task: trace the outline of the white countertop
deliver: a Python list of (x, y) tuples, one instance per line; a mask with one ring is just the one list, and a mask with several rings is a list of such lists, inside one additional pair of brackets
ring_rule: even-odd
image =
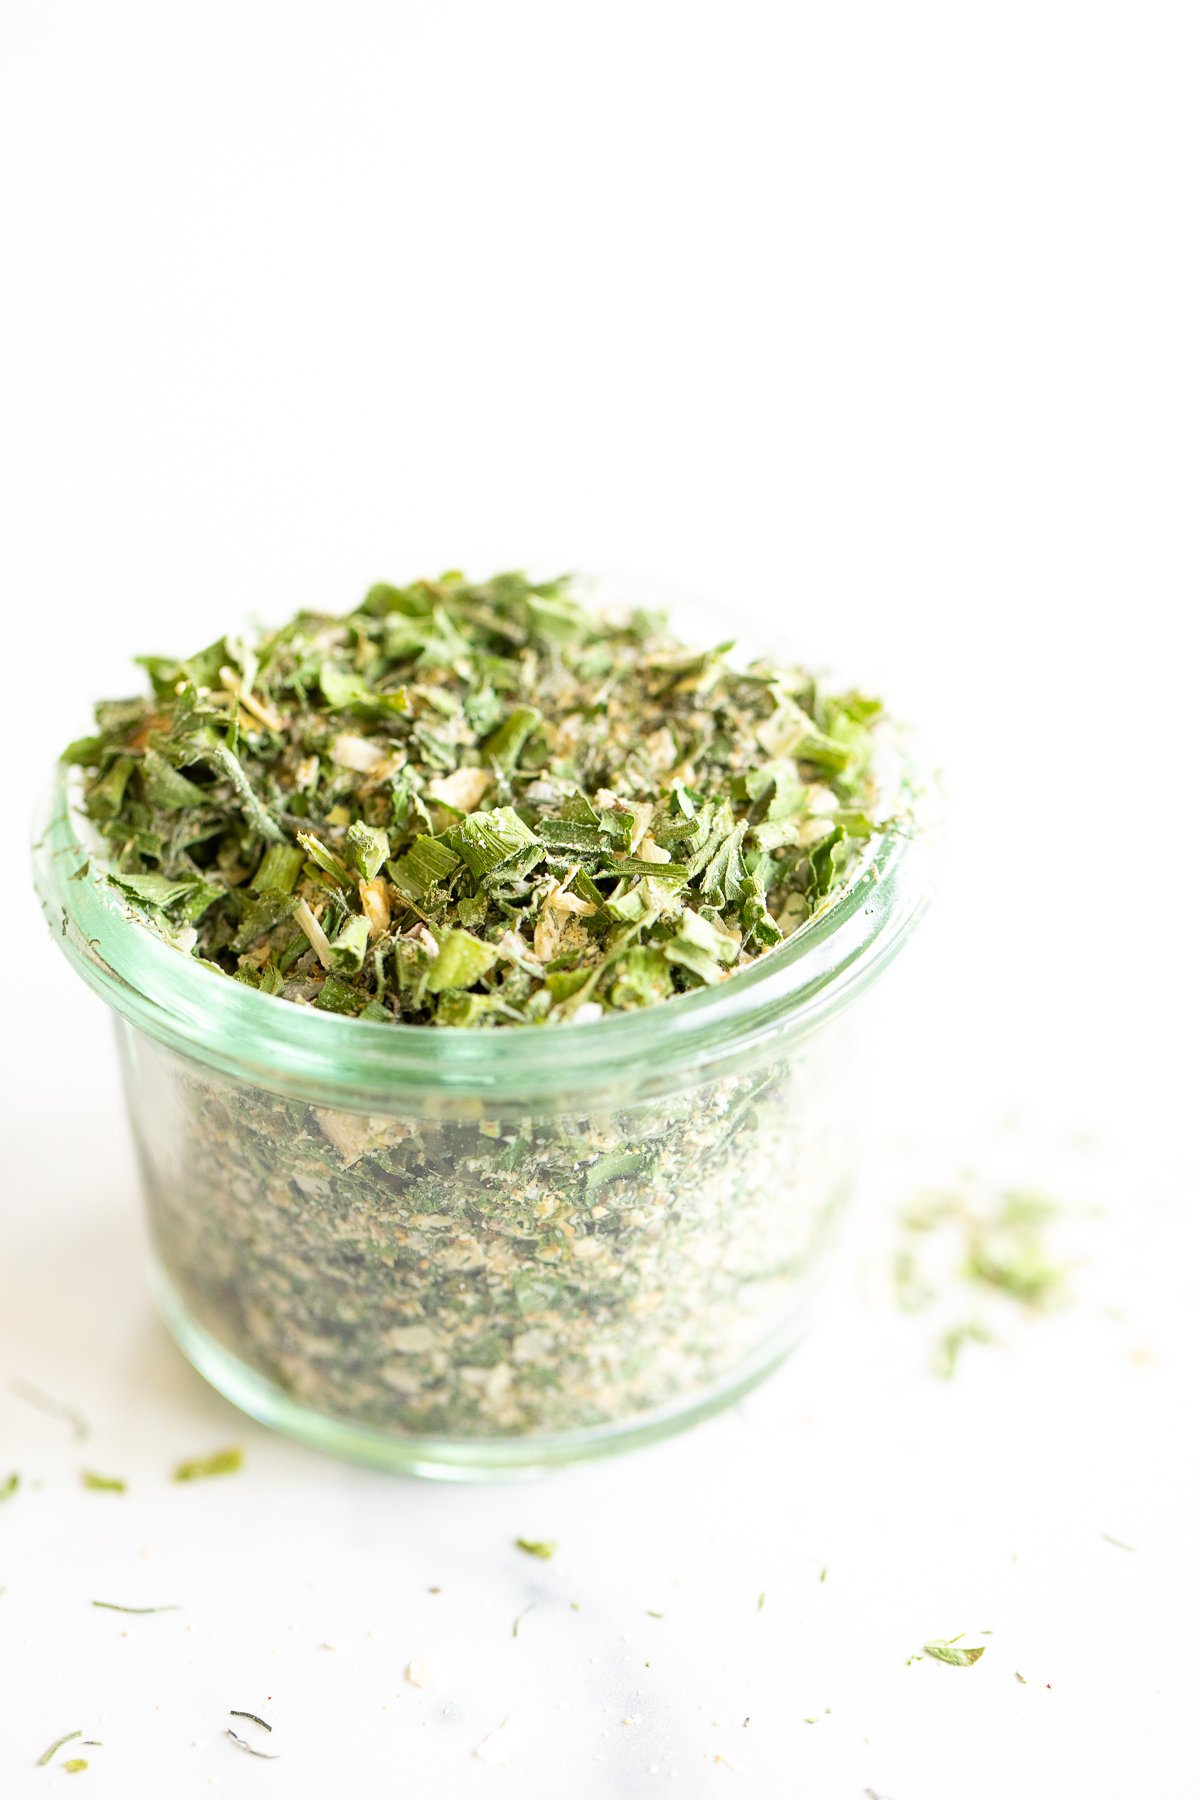
[[(8, 1071), (19, 1098), (5, 1145), (11, 1192), (0, 1281), (0, 1479), (16, 1468), (22, 1485), (0, 1510), (0, 1636), (4, 1657), (0, 1792), (35, 1796), (60, 1775), (31, 1765), (58, 1735), (81, 1731), (89, 1793), (119, 1796), (386, 1793), (440, 1796), (817, 1795), (823, 1800), (1004, 1800), (1167, 1791), (1167, 1776), (1186, 1767), (1193, 1711), (1192, 1624), (1181, 1584), (1195, 1565), (1196, 1478), (1180, 1443), (1193, 1412), (1195, 1255), (1179, 1185), (1094, 1137), (1010, 1120), (945, 1135), (937, 1150), (885, 1120), (812, 1337), (781, 1373), (728, 1414), (654, 1449), (532, 1482), (480, 1487), (421, 1483), (345, 1466), (273, 1436), (241, 1417), (192, 1372), (155, 1318), (144, 1281), (135, 1179), (100, 1004), (83, 997), (43, 940), (29, 962), (70, 1032), (56, 1059), (61, 1090), (75, 1096), (69, 1133), (46, 1108), (44, 1060)], [(1065, 1207), (1051, 1244), (1069, 1266), (1069, 1302), (1043, 1318), (1000, 1307), (1001, 1342), (967, 1346), (950, 1382), (929, 1371), (937, 1331), (975, 1303), (961, 1295), (935, 1315), (899, 1311), (890, 1282), (899, 1204), (965, 1165), (1054, 1193)], [(880, 1006), (884, 1042), (936, 971), (936, 925)], [(246, 1449), (239, 1474), (180, 1486), (167, 1477), (177, 1461), (237, 1444)], [(986, 1654), (969, 1669), (914, 1660), (926, 1639), (960, 1634)], [(12, 1379), (33, 1384), (83, 1415), (87, 1439), (8, 1389)], [(124, 1496), (83, 1490), (82, 1468), (127, 1479)], [(145, 1618), (92, 1608), (91, 1600), (179, 1609)], [(552, 1560), (534, 1560), (514, 1547), (518, 1535), (555, 1541)], [(279, 1762), (252, 1760), (223, 1735), (231, 1725)], [(271, 1736), (229, 1715), (235, 1707), (268, 1719)], [(428, 1686), (405, 1679), (412, 1659), (428, 1659)]]
[[(1195, 683), (1197, 331), (1195, 21), (1190, 8), (746, 5), (373, 0), (172, 6), (58, 0), (10, 10), (0, 64), (4, 367), (0, 807), (0, 1475), (22, 1483), (0, 1506), (0, 1797), (52, 1795), (74, 1746), (83, 1797), (445, 1800), (708, 1800), (1161, 1800), (1196, 1790), (1196, 1276)], [(731, 1413), (655, 1449), (526, 1485), (422, 1486), (326, 1460), (246, 1422), (187, 1367), (150, 1309), (134, 1170), (105, 1015), (58, 956), (29, 896), (24, 823), (35, 787), (96, 696), (130, 691), (132, 653), (184, 653), (250, 618), (352, 606), (372, 580), (539, 564), (638, 573), (790, 626), (813, 662), (842, 669), (920, 725), (947, 771), (953, 818), (939, 903), (880, 991), (863, 1189), (810, 1340), (783, 1371)], [(1041, 1319), (1005, 1315), (1000, 1342), (967, 1345), (952, 1381), (929, 1372), (934, 1322), (898, 1309), (889, 1276), (903, 1203), (966, 1165), (1061, 1197), (1069, 1302)], [(242, 1444), (240, 1474), (177, 1486), (176, 1462)], [(18, 1380), (80, 1409), (86, 1442), (11, 1391)], [(986, 1651), (969, 1669), (909, 1658), (956, 1633)], [(81, 1468), (127, 1479), (124, 1496), (83, 1490)], [(546, 1563), (513, 1548), (518, 1534), (557, 1541)], [(278, 1761), (256, 1761), (223, 1735), (232, 1723)], [(92, 1608), (92, 1599), (179, 1610), (144, 1617)], [(50, 1767), (33, 1766), (54, 1738), (79, 1730)]]

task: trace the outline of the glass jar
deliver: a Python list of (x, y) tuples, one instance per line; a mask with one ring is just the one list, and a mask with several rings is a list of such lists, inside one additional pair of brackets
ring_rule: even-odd
[(863, 995), (905, 941), (927, 903), (931, 857), (914, 775), (900, 759), (893, 822), (874, 837), (852, 881), (789, 941), (723, 984), (592, 1022), (481, 1031), (362, 1021), (275, 1000), (208, 968), (154, 935), (92, 862), (65, 774), (59, 777), (35, 859), (39, 895), (58, 942), (81, 975), (112, 1006), (148, 1212), (153, 1282), (162, 1315), (186, 1355), (212, 1384), (250, 1415), (328, 1451), (408, 1472), (470, 1478), (531, 1471), (665, 1435), (734, 1400), (783, 1358), (800, 1335), (831, 1220), (849, 1189), (859, 1120), (871, 1097), (851, 1077)]

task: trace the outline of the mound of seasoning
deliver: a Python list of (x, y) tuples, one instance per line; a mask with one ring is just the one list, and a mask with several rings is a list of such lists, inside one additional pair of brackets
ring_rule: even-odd
[[(806, 670), (726, 661), (730, 648), (687, 649), (656, 616), (588, 612), (568, 586), (505, 575), (477, 585), (453, 575), (407, 587), (378, 586), (345, 618), (306, 613), (255, 640), (227, 638), (183, 662), (144, 658), (153, 696), (100, 705), (97, 734), (65, 753), (85, 770), (84, 807), (104, 845), (94, 873), (118, 884), (147, 929), (263, 995), (365, 1020), (488, 1029), (598, 1020), (726, 981), (813, 918), (854, 871), (875, 828), (871, 746), (879, 705), (855, 692), (826, 694)], [(848, 1146), (839, 1028), (731, 1074), (652, 1084), (625, 1067), (570, 1101), (398, 1096), (393, 1111), (335, 1109), (225, 1077), (125, 1027), (122, 1039), (157, 1261), (193, 1324), (292, 1401), (329, 1419), (402, 1437), (469, 1439), (572, 1433), (703, 1406), (786, 1349), (825, 1223), (845, 1183)]]
[(108, 846), (109, 878), (177, 945), (270, 996), (371, 1019), (475, 1027), (549, 1022), (653, 1005), (694, 987), (720, 982), (795, 931), (828, 897), (873, 829), (869, 738), (880, 705), (856, 692), (825, 694), (806, 670), (726, 663), (730, 645), (690, 650), (644, 611), (616, 618), (588, 613), (563, 581), (536, 584), (510, 573), (476, 585), (453, 575), (403, 588), (377, 585), (347, 617), (306, 613), (258, 639), (225, 638), (184, 661), (143, 657), (153, 696), (100, 704), (95, 735), (70, 746), (65, 758), (87, 770), (84, 808)]

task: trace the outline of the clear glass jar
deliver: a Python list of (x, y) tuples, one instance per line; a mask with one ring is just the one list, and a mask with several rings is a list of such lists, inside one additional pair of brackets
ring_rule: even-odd
[(186, 1355), (214, 1386), (254, 1417), (329, 1451), (412, 1473), (481, 1478), (547, 1467), (667, 1434), (735, 1399), (783, 1358), (800, 1335), (830, 1222), (850, 1185), (858, 1123), (871, 1098), (851, 1076), (863, 994), (905, 941), (928, 901), (931, 856), (912, 769), (900, 766), (895, 823), (877, 834), (852, 882), (791, 940), (724, 984), (595, 1022), (486, 1031), (366, 1022), (281, 1002), (225, 977), (159, 940), (93, 866), (65, 775), (58, 780), (35, 857), (39, 894), (58, 941), (79, 973), (113, 1008), (148, 1211), (154, 1287), (164, 1318)]

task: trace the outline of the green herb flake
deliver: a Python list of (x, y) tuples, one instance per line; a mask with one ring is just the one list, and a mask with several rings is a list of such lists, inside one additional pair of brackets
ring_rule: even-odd
[(0, 1502), (8, 1500), (18, 1491), (20, 1484), (20, 1475), (16, 1472), (11, 1472), (0, 1484)]
[(128, 1486), (123, 1478), (102, 1475), (84, 1469), (81, 1473), (82, 1486), (87, 1490), (94, 1491), (125, 1493)]
[(518, 1537), (515, 1541), (516, 1547), (529, 1555), (545, 1560), (552, 1558), (555, 1553), (557, 1546), (556, 1541), (549, 1541)]
[(243, 1465), (244, 1453), (241, 1448), (235, 1447), (220, 1451), (209, 1456), (182, 1462), (175, 1468), (172, 1479), (177, 1482), (185, 1482), (238, 1472)]
[(970, 1666), (977, 1662), (984, 1653), (985, 1646), (969, 1647), (961, 1645), (958, 1639), (951, 1640), (933, 1640), (924, 1644), (923, 1649), (926, 1654), (935, 1659), (951, 1666), (961, 1667)]
[(263, 1719), (252, 1712), (235, 1709), (230, 1709), (230, 1716), (246, 1719), (258, 1725), (267, 1732), (273, 1731), (272, 1726)]
[(427, 976), (427, 987), (430, 992), (440, 994), (447, 990), (470, 988), (492, 969), (498, 959), (498, 951), (462, 930), (451, 930), (444, 935), (439, 946), (437, 956)]
[(67, 1759), (62, 1766), (66, 1773), (71, 1774), (86, 1771), (90, 1765), (86, 1759), (78, 1758)]

